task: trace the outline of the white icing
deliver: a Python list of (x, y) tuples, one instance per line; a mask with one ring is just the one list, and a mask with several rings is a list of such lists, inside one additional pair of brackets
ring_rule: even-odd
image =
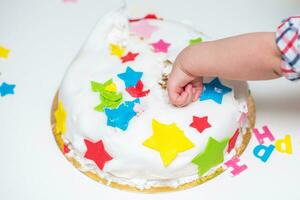
[[(96, 26), (91, 35), (71, 65), (65, 76), (59, 91), (59, 97), (67, 114), (65, 141), (69, 146), (71, 150), (68, 156), (73, 156), (82, 164), (81, 171), (93, 171), (105, 179), (142, 188), (146, 188), (154, 186), (165, 185), (176, 187), (182, 184), (199, 178), (197, 166), (191, 163), (192, 159), (199, 153), (204, 151), (209, 136), (219, 140), (231, 137), (239, 126), (237, 120), (242, 112), (244, 112), (248, 93), (247, 82), (220, 80), (227, 87), (233, 88), (233, 92), (225, 95), (221, 106), (210, 100), (204, 101), (198, 101), (184, 108), (175, 108), (168, 102), (167, 93), (158, 84), (164, 71), (164, 63), (167, 59), (173, 62), (180, 51), (189, 44), (189, 40), (199, 37), (207, 39), (204, 35), (190, 27), (180, 23), (164, 20), (149, 20), (150, 24), (160, 27), (153, 34), (151, 38), (143, 40), (131, 34), (129, 30), (128, 20), (124, 9), (119, 9), (103, 17)], [(143, 112), (133, 118), (130, 122), (127, 130), (123, 131), (106, 125), (106, 114), (96, 111), (93, 108), (100, 103), (99, 94), (92, 91), (90, 81), (104, 82), (112, 78), (116, 84), (119, 91), (123, 93), (124, 100), (130, 101), (134, 99), (127, 93), (123, 81), (116, 76), (125, 71), (126, 66), (130, 66), (136, 71), (144, 72), (142, 79), (146, 89), (150, 89), (149, 95), (140, 99)], [(144, 141), (152, 135), (151, 119), (155, 119), (165, 124), (176, 123), (179, 128), (184, 131), (186, 137), (194, 143), (195, 147), (179, 154), (168, 167), (164, 167), (160, 156), (158, 152), (142, 145)], [(107, 163), (101, 172), (93, 162), (83, 157), (86, 150), (84, 139), (95, 141), (103, 140), (107, 152), (114, 158)], [(140, 53), (134, 62), (122, 64), (119, 58), (111, 55), (109, 47), (110, 42), (125, 46), (126, 50)], [(189, 126), (192, 121), (192, 116), (208, 116), (208, 121), (213, 126), (201, 134)], [(157, 41), (162, 39), (171, 44), (168, 54), (153, 52), (149, 44)], [(205, 78), (205, 82), (209, 82), (213, 78)], [(242, 142), (240, 136), (238, 142)], [(225, 154), (226, 160), (229, 155)]]

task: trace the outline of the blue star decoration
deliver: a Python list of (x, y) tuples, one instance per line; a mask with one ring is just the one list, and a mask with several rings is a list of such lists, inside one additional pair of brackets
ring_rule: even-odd
[(209, 99), (214, 101), (219, 104), (221, 104), (223, 99), (223, 96), (228, 93), (232, 91), (232, 89), (223, 85), (222, 84), (218, 78), (215, 78), (215, 79), (208, 83), (204, 83), (204, 89), (200, 97), (200, 101), (209, 100)]
[(111, 109), (105, 108), (105, 110), (104, 110), (107, 117), (107, 125), (112, 127), (116, 127), (124, 131), (126, 130), (128, 126), (130, 121), (136, 114), (137, 113), (133, 110), (135, 102), (136, 103), (140, 103), (140, 100), (138, 99), (133, 100), (135, 101), (126, 101), (119, 106), (119, 107), (115, 109)]
[(134, 86), (136, 86), (137, 83), (141, 78), (143, 74), (143, 72), (138, 72), (134, 71), (131, 67), (127, 66), (126, 71), (125, 73), (118, 74), (117, 76), (124, 81), (126, 88)]
[(14, 89), (16, 85), (14, 84), (9, 84), (5, 82), (3, 82), (0, 87), (0, 93), (2, 97), (10, 94), (14, 94)]

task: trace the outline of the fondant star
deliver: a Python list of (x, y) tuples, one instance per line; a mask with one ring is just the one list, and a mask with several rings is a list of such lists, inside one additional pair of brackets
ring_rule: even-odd
[(137, 99), (133, 101), (126, 101), (119, 106), (118, 108), (114, 109), (105, 109), (105, 113), (107, 117), (107, 125), (109, 126), (118, 128), (124, 131), (127, 129), (130, 121), (136, 114), (135, 110), (134, 112), (134, 107), (135, 103), (140, 103), (139, 99)]
[(168, 48), (169, 48), (171, 44), (170, 43), (166, 43), (164, 40), (160, 39), (158, 42), (154, 43), (151, 44), (154, 50), (154, 52), (161, 52), (166, 53), (168, 52)]
[(86, 158), (94, 161), (95, 163), (99, 168), (99, 169), (103, 170), (104, 167), (106, 163), (107, 162), (113, 159), (108, 153), (105, 149), (102, 140), (99, 141), (95, 143), (85, 139), (84, 141), (86, 145), (87, 149), (87, 150), (84, 156)]
[(140, 37), (145, 38), (150, 38), (153, 32), (159, 29), (155, 26), (151, 25), (148, 21), (149, 20), (141, 20), (139, 21), (138, 21), (130, 23), (130, 28), (131, 32), (135, 34)]
[(210, 99), (214, 101), (219, 104), (223, 103), (222, 102), (223, 96), (228, 93), (232, 91), (232, 89), (221, 84), (221, 83), (218, 78), (216, 78), (209, 83), (204, 83), (204, 89), (201, 95), (200, 96), (200, 101), (208, 100)]
[(129, 18), (129, 22), (134, 22), (139, 21), (145, 19), (158, 19), (158, 17), (154, 14), (148, 14), (142, 18), (130, 19)]
[(141, 97), (145, 97), (143, 96), (149, 95), (147, 94), (151, 91), (149, 89), (144, 91), (143, 90), (144, 86), (141, 80), (139, 80), (136, 85), (137, 86), (133, 86), (126, 88), (126, 90), (131, 96), (136, 98)]
[(208, 121), (208, 116), (202, 117), (193, 116), (193, 121), (190, 125), (190, 127), (192, 127), (196, 129), (201, 133), (206, 129), (211, 127), (211, 125)]
[(126, 50), (122, 47), (116, 44), (110, 44), (111, 54), (116, 56), (120, 58), (124, 55), (125, 51)]
[(144, 141), (143, 145), (159, 152), (164, 165), (166, 167), (176, 158), (177, 154), (185, 151), (194, 147), (194, 144), (185, 136), (183, 131), (177, 127), (178, 126), (174, 123), (170, 124), (165, 124), (161, 123), (154, 119), (153, 118), (152, 123), (153, 135), (145, 141)]
[(114, 84), (112, 78), (104, 83), (100, 83), (93, 81), (91, 83), (92, 90), (95, 92), (99, 92), (99, 94), (101, 102), (98, 106), (95, 107), (95, 111), (96, 110), (100, 112), (103, 112), (104, 108), (115, 108), (119, 106), (123, 99), (123, 97), (122, 93), (117, 93), (116, 90), (116, 85)]
[(200, 176), (201, 176), (211, 169), (213, 167), (223, 162), (224, 158), (224, 150), (228, 142), (228, 139), (225, 139), (221, 141), (220, 142), (211, 137), (210, 136), (204, 152), (199, 153), (192, 161), (192, 163), (196, 164), (198, 167), (198, 172)]
[(10, 51), (10, 50), (2, 46), (0, 46), (0, 57), (3, 58), (8, 58)]
[(58, 134), (64, 134), (66, 131), (66, 119), (67, 115), (64, 109), (62, 101), (59, 101), (57, 109), (54, 114), (55, 116), (55, 123), (56, 121), (55, 129), (55, 133)]
[(3, 82), (0, 87), (0, 92), (1, 96), (5, 96), (10, 94), (14, 94), (14, 89), (16, 85), (14, 84), (9, 84), (5, 82)]
[(125, 63), (130, 61), (134, 61), (137, 55), (138, 57), (139, 53), (136, 53), (128, 52), (125, 56), (121, 57), (122, 63)]
[(131, 67), (128, 66), (125, 73), (118, 74), (117, 76), (124, 81), (126, 89), (127, 88), (132, 86), (136, 86), (137, 83), (141, 78), (143, 74), (143, 72), (138, 72), (134, 71)]
[(234, 134), (229, 140), (228, 145), (227, 152), (230, 153), (232, 149), (234, 149), (236, 142), (240, 132), (239, 133), (239, 129), (237, 129)]
[(189, 44), (192, 45), (197, 44), (202, 42), (204, 40), (200, 37), (197, 38), (189, 40)]

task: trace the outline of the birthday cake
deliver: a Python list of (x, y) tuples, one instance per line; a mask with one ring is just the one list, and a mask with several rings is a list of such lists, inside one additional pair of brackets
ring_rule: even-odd
[(218, 175), (225, 169), (224, 162), (233, 156), (240, 155), (249, 141), (249, 128), (253, 127), (254, 121), (253, 101), (249, 101), (249, 90), (246, 82), (225, 80), (213, 77), (204, 78), (204, 89), (198, 101), (194, 102), (187, 107), (179, 108), (173, 106), (169, 101), (166, 86), (169, 72), (176, 57), (183, 48), (207, 40), (206, 36), (190, 26), (177, 22), (165, 20), (153, 14), (149, 14), (143, 17), (129, 18), (124, 9), (119, 9), (104, 16), (98, 23), (67, 71), (56, 96), (52, 111), (52, 118), (53, 130), (56, 140), (64, 154), (79, 170), (96, 180), (110, 186), (128, 190), (152, 192), (183, 189), (197, 185)]

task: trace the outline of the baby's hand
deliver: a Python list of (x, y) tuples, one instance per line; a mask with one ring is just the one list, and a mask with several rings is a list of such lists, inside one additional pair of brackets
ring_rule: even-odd
[(192, 102), (197, 100), (199, 98), (200, 94), (202, 91), (202, 77), (198, 77), (194, 76), (185, 70), (181, 63), (180, 58), (181, 60), (181, 56), (178, 56), (174, 64), (171, 72), (168, 79), (167, 87), (169, 98), (172, 104), (178, 107), (182, 107), (187, 105)]

